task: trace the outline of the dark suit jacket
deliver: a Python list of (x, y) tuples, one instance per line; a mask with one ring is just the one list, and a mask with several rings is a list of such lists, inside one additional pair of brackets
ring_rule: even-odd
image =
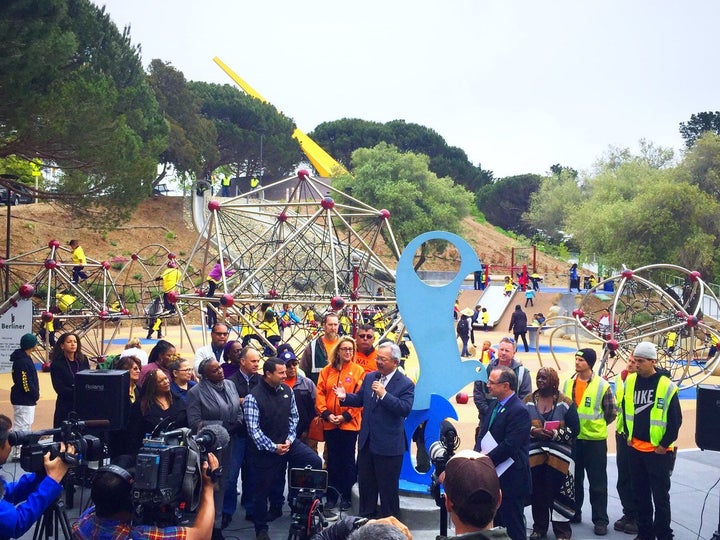
[[(500, 476), (501, 488), (503, 492), (503, 497), (510, 495), (524, 498), (529, 497), (531, 486), (531, 474), (529, 464), (530, 429), (531, 425), (529, 412), (516, 393), (504, 405), (504, 410), (498, 413), (489, 429), (491, 434), (499, 445), (487, 454), (496, 466), (510, 457), (515, 461), (506, 472)], [(480, 442), (487, 432), (487, 423), (484, 423), (484, 428), (479, 434), (475, 449), (480, 452)]]
[(391, 456), (403, 455), (407, 446), (404, 430), (404, 421), (411, 411), (414, 399), (414, 383), (405, 375), (397, 371), (387, 383), (385, 388), (387, 392), (383, 399), (377, 400), (371, 386), (376, 379), (377, 370), (366, 374), (359, 392), (354, 394), (347, 394), (343, 404), (352, 407), (363, 407), (362, 417), (358, 448), (362, 448), (369, 438), (369, 448), (371, 452), (378, 455)]

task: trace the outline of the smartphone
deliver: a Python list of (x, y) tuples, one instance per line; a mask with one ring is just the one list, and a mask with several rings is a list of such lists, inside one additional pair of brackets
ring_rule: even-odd
[(327, 491), (328, 477), (327, 471), (307, 468), (291, 468), (289, 474), (289, 488), (322, 491)]

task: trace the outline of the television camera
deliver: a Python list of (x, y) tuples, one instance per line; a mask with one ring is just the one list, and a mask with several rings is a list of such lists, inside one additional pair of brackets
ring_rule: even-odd
[[(140, 523), (157, 525), (161, 527), (179, 524), (182, 520), (184, 511), (196, 512), (200, 501), (202, 462), (207, 460), (207, 453), (220, 451), (229, 444), (230, 438), (228, 433), (221, 425), (209, 425), (202, 428), (197, 435), (192, 436), (189, 429), (184, 428), (149, 436), (143, 442), (137, 456), (132, 494), (132, 501), (135, 517)], [(212, 472), (212, 482), (217, 482), (222, 474), (222, 466)]]
[(328, 473), (324, 470), (313, 469), (308, 466), (304, 468), (292, 468), (289, 472), (289, 489), (294, 490), (299, 490), (292, 504), (291, 521), (288, 540), (305, 540), (322, 531), (328, 525), (324, 517), (322, 499), (328, 489)]
[(460, 440), (457, 434), (455, 427), (447, 420), (443, 420), (440, 429), (440, 438), (431, 444), (429, 450), (429, 455), (434, 468), (431, 478), (430, 492), (440, 510), (440, 535), (447, 536), (447, 510), (445, 506), (445, 494), (441, 492), (440, 476), (444, 472), (448, 462), (453, 456), (460, 444)]
[[(98, 465), (106, 456), (104, 446), (98, 437), (85, 433), (86, 428), (102, 428), (109, 424), (106, 420), (95, 420), (81, 421), (71, 416), (58, 428), (30, 432), (22, 431), (11, 431), (7, 440), (11, 446), (22, 445), (20, 457), (20, 464), (23, 470), (36, 473), (44, 471), (44, 455), (50, 453), (51, 459), (60, 456), (63, 461), (73, 467), (79, 466)], [(55, 440), (41, 442), (40, 438), (53, 436)], [(61, 443), (65, 444), (65, 451), (61, 451)], [(73, 451), (68, 451), (69, 444), (73, 446)]]

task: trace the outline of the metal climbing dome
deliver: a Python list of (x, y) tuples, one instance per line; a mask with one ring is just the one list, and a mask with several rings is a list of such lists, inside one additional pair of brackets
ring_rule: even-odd
[(599, 341), (603, 346), (598, 368), (600, 374), (609, 380), (625, 368), (627, 360), (637, 343), (648, 340), (657, 346), (658, 353), (657, 368), (668, 372), (680, 389), (695, 386), (711, 376), (719, 363), (720, 321), (707, 315), (720, 313), (720, 301), (697, 272), (669, 264), (654, 264), (635, 269), (624, 269), (620, 274), (607, 278), (588, 291), (570, 317), (554, 317), (545, 322), (551, 327), (545, 333), (550, 342), (551, 355), (557, 334), (572, 333), (578, 348), (581, 341)]
[(325, 179), (313, 177), (302, 169), (298, 174), (240, 194), (236, 197), (206, 201), (199, 193), (194, 194), (193, 215), (199, 237), (189, 258), (206, 268), (220, 262), (225, 273), (212, 299), (201, 294), (179, 295), (178, 300), (189, 303), (199, 303), (203, 309), (203, 325), (214, 314), (244, 336), (254, 334), (268, 347), (261, 323), (268, 309), (280, 318), (284, 341), (292, 343), (296, 350), (311, 338), (319, 321), (314, 318), (329, 310), (337, 311), (341, 318), (341, 330), (351, 333), (355, 324), (371, 321), (381, 333), (389, 331), (399, 320), (395, 306), (395, 276), (393, 268), (400, 255), (390, 224), (388, 210), (374, 208), (335, 188)]

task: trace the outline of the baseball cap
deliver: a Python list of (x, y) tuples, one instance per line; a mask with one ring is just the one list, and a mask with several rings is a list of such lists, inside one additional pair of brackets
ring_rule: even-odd
[(649, 342), (639, 342), (636, 346), (633, 352), (633, 356), (653, 360), (657, 360), (657, 351), (656, 347), (653, 343)]
[(286, 343), (284, 343), (277, 346), (276, 351), (277, 358), (281, 359), (286, 363), (297, 359), (292, 346)]
[(286, 364), (289, 362), (294, 361), (296, 360), (296, 356), (292, 351), (286, 350), (279, 355), (279, 358), (285, 362)]
[(459, 514), (470, 515), (476, 515), (481, 507), (490, 505), (493, 510), (497, 507), (500, 491), (499, 479), (492, 461), (488, 456), (472, 450), (466, 449), (458, 452), (448, 461), (445, 471), (444, 486), (445, 491)]

